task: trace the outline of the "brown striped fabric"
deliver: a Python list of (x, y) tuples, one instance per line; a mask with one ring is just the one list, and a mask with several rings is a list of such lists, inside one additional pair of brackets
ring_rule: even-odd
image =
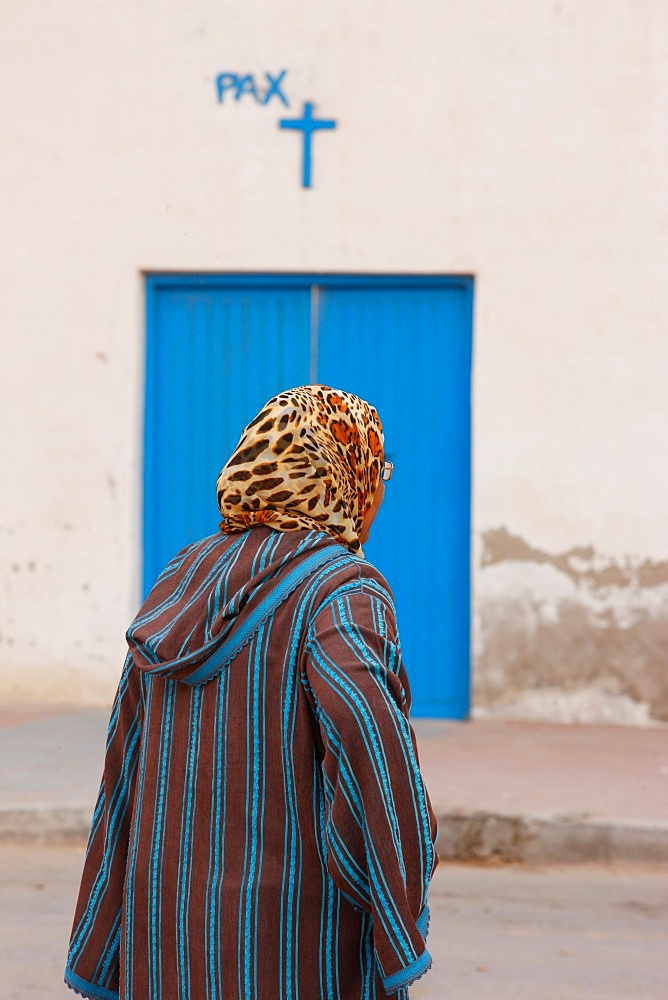
[[(320, 531), (277, 532), (261, 525), (239, 535), (216, 534), (185, 549), (166, 568), (128, 632), (129, 650), (111, 717), (102, 784), (92, 824), (66, 969), (66, 983), (93, 1000), (330, 1000), (408, 996), (408, 985), (429, 969), (427, 891), (436, 863), (436, 822), (419, 769), (416, 741), (409, 722), (410, 686), (402, 660), (391, 592), (379, 572)], [(291, 591), (290, 574), (327, 549), (331, 558)], [(237, 635), (245, 643), (229, 663), (222, 654)], [(276, 601), (275, 610), (260, 624), (257, 609), (264, 600)]]

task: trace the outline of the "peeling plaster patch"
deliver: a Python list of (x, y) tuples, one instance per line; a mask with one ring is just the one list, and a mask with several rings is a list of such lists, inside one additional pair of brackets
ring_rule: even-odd
[[(474, 711), (534, 718), (533, 712), (546, 712), (541, 718), (566, 716), (583, 721), (623, 721), (640, 725), (647, 716), (668, 720), (668, 564), (630, 558), (621, 563), (596, 552), (592, 547), (579, 547), (555, 556), (534, 547), (502, 528), (483, 533), (481, 566), (477, 576), (474, 627)], [(571, 701), (560, 702), (548, 692), (559, 692)]]
[(495, 565), (479, 575), (478, 596), (496, 602), (499, 612), (508, 604), (508, 612), (512, 609), (527, 629), (534, 630), (540, 622), (551, 623), (558, 621), (561, 602), (576, 599), (577, 590), (572, 580), (549, 564), (518, 563), (514, 561)]
[(483, 533), (482, 567), (509, 560), (517, 560), (526, 562), (549, 563), (573, 578), (578, 583), (588, 582), (595, 586), (615, 586), (620, 587), (636, 585), (645, 588), (668, 584), (668, 561), (653, 562), (649, 560), (629, 557), (622, 563), (597, 552), (592, 546), (575, 547), (564, 553), (553, 555), (530, 545), (523, 539), (502, 527)]

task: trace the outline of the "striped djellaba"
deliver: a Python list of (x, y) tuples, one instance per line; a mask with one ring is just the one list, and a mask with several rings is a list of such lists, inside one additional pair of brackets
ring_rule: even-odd
[(392, 596), (380, 572), (320, 531), (278, 532), (262, 525), (237, 535), (216, 534), (187, 547), (166, 567), (129, 630), (129, 650), (110, 720), (103, 777), (92, 824), (66, 968), (66, 983), (81, 995), (98, 1000), (345, 1000), (408, 996), (408, 986), (429, 969), (427, 891), (436, 863), (436, 822), (420, 772), (415, 738), (409, 722), (410, 690), (401, 655)]

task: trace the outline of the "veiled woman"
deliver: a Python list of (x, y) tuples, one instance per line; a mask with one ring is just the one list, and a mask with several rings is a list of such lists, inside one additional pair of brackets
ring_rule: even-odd
[(402, 660), (392, 595), (382, 575), (364, 559), (362, 551), (392, 468), (384, 460), (382, 427), (376, 411), (360, 398), (323, 386), (305, 386), (276, 395), (247, 427), (217, 483), (222, 530), (183, 549), (165, 568), (127, 633), (129, 649), (110, 721), (103, 779), (92, 823), (66, 970), (66, 983), (84, 996), (102, 1000), (340, 1000), (407, 995), (407, 987), (429, 969), (427, 889), (436, 865), (436, 822), (420, 772), (414, 735), (409, 723), (410, 689)]

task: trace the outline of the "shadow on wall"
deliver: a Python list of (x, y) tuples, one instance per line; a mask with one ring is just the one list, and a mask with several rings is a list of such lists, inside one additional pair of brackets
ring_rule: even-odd
[(578, 547), (556, 556), (535, 548), (503, 527), (484, 532), (481, 562), (477, 577), (475, 616), (474, 717), (488, 716), (570, 722), (602, 722), (643, 725), (668, 718), (668, 564), (628, 559), (622, 564), (599, 554), (591, 547)]

